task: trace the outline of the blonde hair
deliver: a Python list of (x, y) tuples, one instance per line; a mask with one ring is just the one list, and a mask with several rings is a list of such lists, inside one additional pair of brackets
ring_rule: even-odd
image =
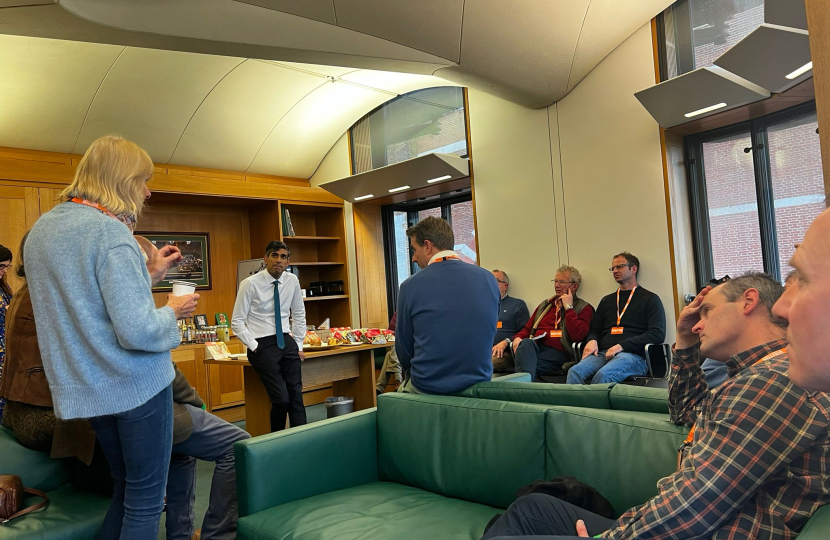
[(154, 165), (148, 154), (136, 144), (121, 137), (111, 135), (102, 137), (92, 143), (79, 163), (73, 182), (61, 193), (61, 200), (67, 200), (73, 197), (80, 197), (100, 204), (116, 215), (124, 214), (137, 218), (142, 212), (145, 199), (145, 184), (153, 175)]

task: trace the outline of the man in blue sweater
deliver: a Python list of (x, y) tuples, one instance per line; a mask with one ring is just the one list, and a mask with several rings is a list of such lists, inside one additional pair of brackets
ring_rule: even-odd
[(492, 375), (491, 349), (496, 330), (500, 295), (495, 277), (488, 270), (462, 262), (454, 251), (454, 236), (450, 225), (442, 219), (427, 217), (406, 231), (414, 251), (413, 259), (423, 270), (401, 283), (397, 309), (396, 352), (407, 377), (400, 391), (435, 394), (453, 394), (479, 382), (490, 380)]

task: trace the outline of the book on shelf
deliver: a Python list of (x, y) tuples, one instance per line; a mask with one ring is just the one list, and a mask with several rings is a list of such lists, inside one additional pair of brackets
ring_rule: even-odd
[(283, 236), (296, 236), (290, 216), (289, 210), (286, 208), (282, 208), (282, 226)]

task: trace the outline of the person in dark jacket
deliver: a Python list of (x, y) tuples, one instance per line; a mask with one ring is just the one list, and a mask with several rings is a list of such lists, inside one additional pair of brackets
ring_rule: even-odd
[(492, 359), (494, 371), (511, 373), (515, 371), (515, 364), (514, 351), (512, 345), (512, 339), (527, 323), (530, 315), (525, 301), (508, 295), (510, 281), (507, 273), (501, 270), (496, 269), (491, 272), (496, 279), (501, 297), (500, 298), (497, 328), (492, 351)]
[(666, 322), (664, 309), (659, 296), (638, 285), (640, 264), (637, 257), (626, 251), (614, 256), (610, 270), (619, 286), (617, 291), (604, 297), (600, 302), (594, 315), (580, 362), (568, 370), (567, 384), (590, 384), (620, 382), (631, 376), (641, 376), (646, 374), (645, 345), (649, 343), (662, 344), (666, 334)]

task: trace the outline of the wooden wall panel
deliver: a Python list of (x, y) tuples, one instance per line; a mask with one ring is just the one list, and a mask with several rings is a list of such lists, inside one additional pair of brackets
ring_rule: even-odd
[[(138, 231), (149, 231), (184, 233), (207, 232), (210, 236), (210, 258), (212, 289), (196, 291), (201, 295), (196, 313), (207, 313), (209, 323), (213, 324), (215, 312), (223, 312), (231, 316), (236, 294), (236, 275), (237, 261), (250, 258), (250, 238), (247, 208), (197, 207), (186, 205), (153, 204), (138, 223)], [(155, 293), (154, 297), (158, 306), (166, 304), (167, 293)]]
[[(18, 260), (18, 252), (21, 240), (26, 231), (32, 226), (39, 216), (38, 190), (34, 188), (0, 186), (0, 243), (12, 251), (14, 265)], [(7, 274), (9, 284), (13, 290), (17, 290), (23, 283), (16, 275), (14, 266)]]
[(806, 0), (806, 5), (811, 55), (813, 63), (813, 73), (818, 120), (825, 187), (825, 192), (828, 197), (827, 203), (830, 204), (830, 3), (825, 0)]
[[(273, 199), (333, 203), (343, 203), (341, 199), (319, 188), (311, 188), (307, 179), (284, 177), (163, 164), (156, 164), (154, 177), (149, 185), (151, 190), (166, 193), (201, 194), (254, 199)], [(22, 149), (0, 147), (0, 182), (25, 182), (32, 186), (67, 185), (72, 181), (78, 162), (82, 156)]]
[(388, 327), (389, 317), (387, 303), (386, 280), (383, 240), (383, 231), (380, 207), (371, 205), (354, 205), (354, 221), (358, 282), (359, 287), (360, 325), (364, 327), (383, 328)]

